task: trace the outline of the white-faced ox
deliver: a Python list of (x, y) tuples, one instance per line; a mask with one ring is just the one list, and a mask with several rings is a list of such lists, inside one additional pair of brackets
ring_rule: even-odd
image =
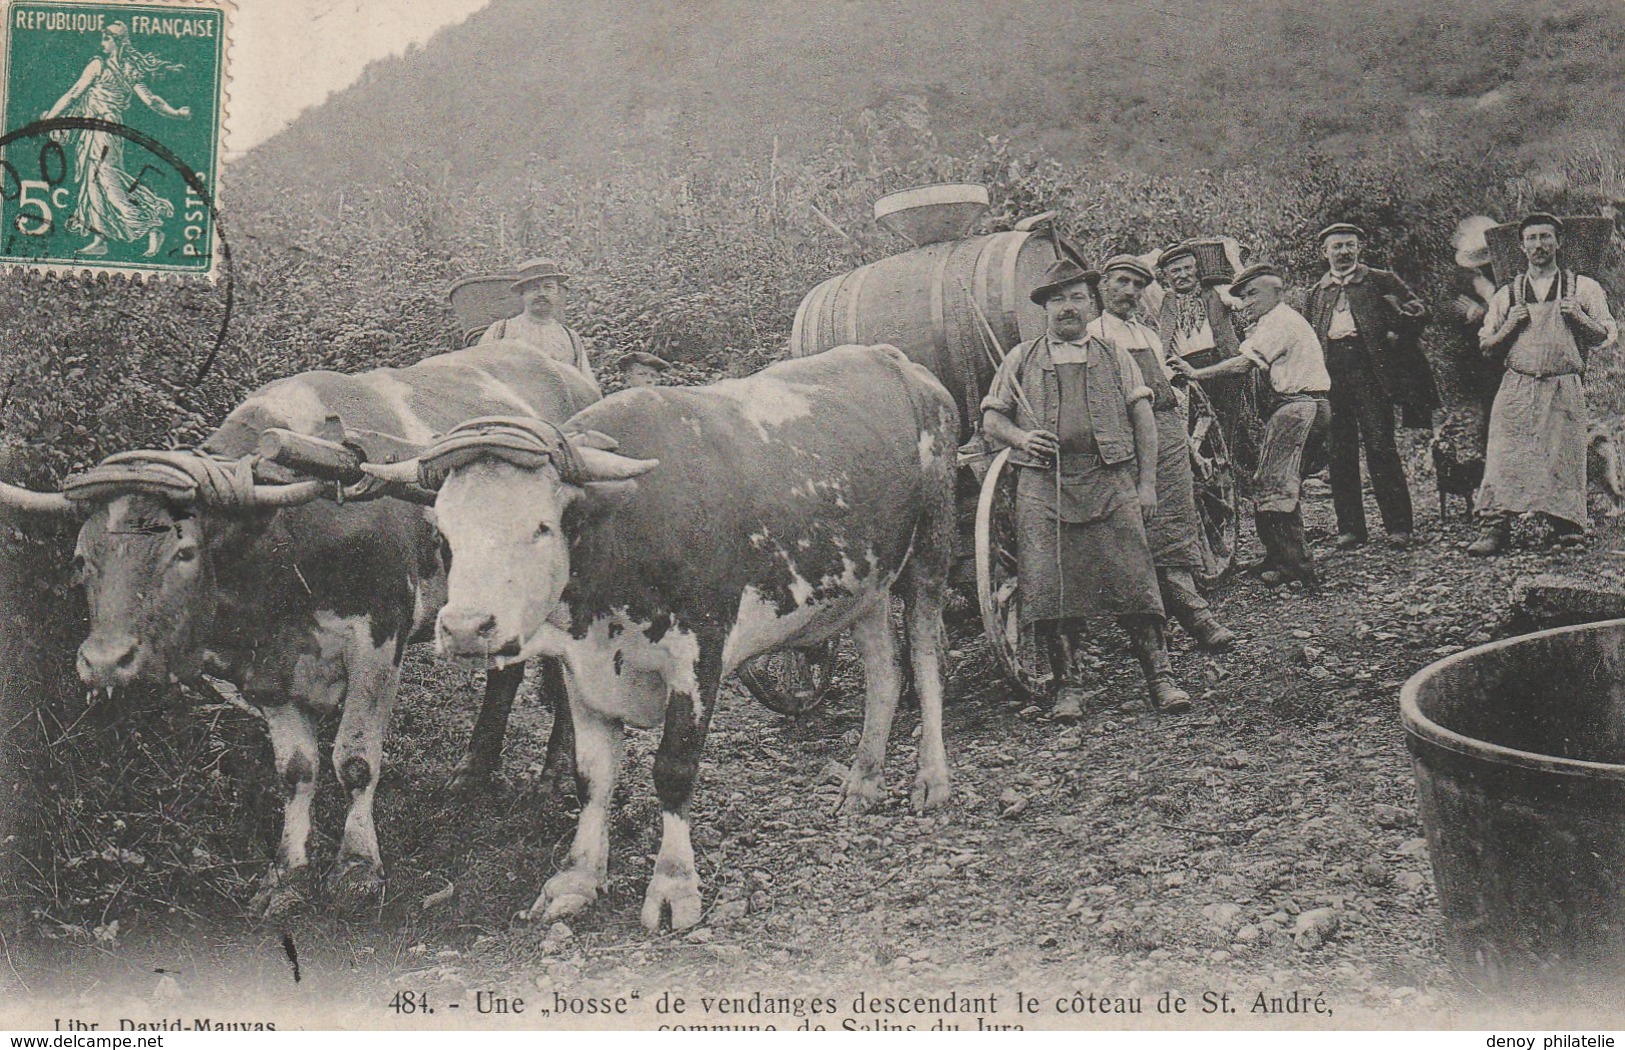
[[(76, 509), (87, 514), (74, 557), (89, 600), (90, 630), (77, 655), (82, 681), (96, 689), (194, 679), (204, 671), (235, 684), (267, 720), (276, 771), (286, 793), (281, 844), (255, 905), (270, 915), (302, 903), (309, 889), (307, 843), (320, 760), (316, 727), (321, 716), (342, 711), (332, 752), (333, 768), (351, 798), (330, 885), (336, 905), (358, 911), (382, 891), (383, 872), (373, 818), (373, 799), (404, 649), (410, 640), (425, 640), (446, 593), (445, 555), (428, 508), (395, 499), (343, 502), (315, 499), (324, 486), (310, 481), (254, 491), (242, 484), (264, 430), (275, 427), (309, 435), (321, 433), (335, 415), (358, 444), (421, 446), (462, 420), (497, 413), (563, 420), (598, 397), (576, 369), (553, 363), (518, 343), (497, 343), (428, 359), (415, 366), (355, 375), (313, 371), (270, 383), (246, 399), (196, 453), (137, 453), (111, 458), (56, 493), (40, 494), (0, 485), (0, 501), (29, 510)], [(500, 762), (501, 738), (524, 665), (512, 660), (488, 673), (485, 703), (459, 774), (467, 780), (494, 772)], [(561, 668), (544, 660), (541, 692), (557, 701), (550, 755), (568, 760), (569, 734)]]
[(614, 395), (571, 418), (549, 455), (517, 456), (510, 437), (471, 457), (466, 442), (441, 461), (448, 470), (436, 504), (438, 524), (453, 553), (447, 604), (439, 616), (437, 641), (444, 652), (475, 656), (498, 652), (561, 656), (566, 670), (584, 798), (568, 866), (549, 880), (530, 913), (552, 919), (587, 907), (607, 883), (609, 810), (626, 725), (663, 728), (652, 772), (663, 819), (663, 840), (641, 914), (647, 928), (658, 929), (668, 906), (673, 928), (693, 926), (702, 912), (688, 822), (689, 803), (721, 680), (742, 662), (774, 648), (806, 646), (850, 630), (863, 659), (867, 682), (864, 729), (841, 803), (856, 808), (882, 797), (884, 754), (900, 685), (889, 612), (892, 593), (902, 596), (923, 728), (914, 803), (923, 809), (946, 801), (950, 782), (942, 739), (938, 644), (942, 601), (952, 558), (957, 411), (941, 384), (893, 348), (848, 346), (703, 388), (643, 388)]

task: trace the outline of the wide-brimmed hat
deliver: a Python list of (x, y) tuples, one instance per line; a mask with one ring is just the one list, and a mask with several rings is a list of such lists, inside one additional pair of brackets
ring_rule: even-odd
[(1487, 240), (1486, 231), (1500, 224), (1496, 219), (1483, 215), (1472, 215), (1459, 222), (1452, 236), (1452, 244), (1456, 249), (1455, 262), (1459, 267), (1474, 268), (1490, 265), (1491, 255)]
[(1051, 265), (1045, 272), (1042, 283), (1033, 289), (1030, 295), (1031, 301), (1042, 307), (1058, 291), (1073, 284), (1095, 280), (1099, 275), (1094, 271), (1088, 270), (1071, 258), (1062, 258)]
[(1127, 254), (1120, 254), (1110, 258), (1101, 266), (1100, 271), (1103, 276), (1115, 270), (1127, 270), (1140, 276), (1148, 283), (1155, 280), (1155, 276), (1147, 265), (1138, 257)]
[(537, 257), (522, 263), (518, 268), (512, 288), (516, 291), (528, 284), (548, 278), (553, 278), (563, 281), (569, 281), (569, 275), (553, 258)]
[(1257, 263), (1241, 271), (1231, 283), (1231, 290), (1232, 294), (1238, 293), (1250, 282), (1260, 277), (1267, 276), (1273, 276), (1285, 280), (1279, 269), (1270, 263)]
[(1341, 234), (1352, 234), (1362, 240), (1366, 240), (1366, 233), (1362, 228), (1354, 224), (1345, 222), (1338, 222), (1325, 227), (1317, 235), (1317, 242), (1322, 244), (1331, 236)]
[(1519, 236), (1528, 228), (1537, 225), (1548, 225), (1552, 227), (1555, 233), (1561, 236), (1563, 229), (1563, 221), (1555, 215), (1545, 212), (1532, 212), (1519, 221)]

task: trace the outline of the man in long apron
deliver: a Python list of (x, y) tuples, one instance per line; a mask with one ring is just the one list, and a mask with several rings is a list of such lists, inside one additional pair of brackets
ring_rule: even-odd
[(1218, 650), (1232, 645), (1235, 635), (1216, 618), (1196, 587), (1193, 574), (1203, 566), (1198, 537), (1201, 527), (1196, 508), (1184, 405), (1177, 399), (1168, 377), (1163, 345), (1157, 333), (1133, 317), (1143, 292), (1153, 278), (1149, 270), (1133, 256), (1118, 255), (1105, 263), (1099, 285), (1102, 314), (1087, 325), (1087, 334), (1131, 355), (1150, 391), (1158, 438), (1157, 509), (1145, 524), (1164, 606), (1203, 648)]
[(1148, 389), (1129, 354), (1088, 337), (1085, 328), (1094, 303), (1088, 273), (1069, 259), (1054, 264), (1030, 297), (1047, 311), (1047, 334), (1016, 347), (1006, 358), (982, 404), (984, 431), (994, 442), (1012, 447), (1017, 474), (1018, 569), (1024, 626), (1031, 625), (1043, 645), (1053, 673), (1056, 719), (1079, 719), (1085, 694), (1071, 655), (1085, 617), (1112, 614), (1127, 632), (1146, 676), (1152, 706), (1170, 714), (1190, 710), (1190, 696), (1175, 683), (1162, 635), (1164, 613), (1142, 519), (1156, 509), (1157, 436)]
[(1253, 324), (1236, 357), (1198, 370), (1182, 359), (1173, 360), (1175, 369), (1191, 379), (1206, 380), (1214, 376), (1243, 375), (1255, 367), (1267, 373), (1275, 403), (1266, 425), (1260, 461), (1253, 483), (1256, 528), (1266, 554), (1258, 574), (1267, 585), (1274, 586), (1296, 580), (1307, 590), (1317, 590), (1319, 582), (1305, 539), (1300, 505), (1303, 451), (1312, 438), (1330, 428), (1331, 412), (1328, 397), (1331, 382), (1319, 338), (1310, 323), (1283, 300), (1284, 283), (1280, 272), (1268, 264), (1257, 264), (1238, 274), (1231, 291), (1242, 299), (1244, 313)]
[(1520, 222), (1521, 247), (1528, 263), (1527, 270), (1495, 293), (1478, 339), (1486, 355), (1505, 353), (1505, 372), (1491, 410), (1484, 479), (1474, 501), (1483, 521), (1480, 534), (1468, 548), (1469, 555), (1488, 556), (1502, 551), (1510, 539), (1511, 515), (1538, 511), (1552, 523), (1557, 542), (1581, 542), (1588, 519), (1586, 503), (1587, 416), (1582, 379), (1588, 353), (1618, 337), (1602, 286), (1590, 278), (1559, 268), (1562, 222), (1552, 214), (1533, 213)]

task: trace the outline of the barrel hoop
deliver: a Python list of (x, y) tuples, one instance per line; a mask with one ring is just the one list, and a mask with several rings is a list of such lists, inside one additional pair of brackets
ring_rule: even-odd
[(810, 346), (817, 348), (825, 345), (823, 333), (826, 326), (826, 308), (844, 279), (844, 274), (830, 279), (822, 284), (815, 290), (816, 302), (811, 304), (809, 314)]
[(1022, 247), (1031, 234), (1022, 232), (1014, 234), (1007, 247), (1001, 270), (1001, 298), (1003, 305), (1001, 316), (1006, 331), (1000, 334), (1001, 338), (1010, 343), (1006, 350), (1020, 342), (1020, 331), (1018, 314), (1020, 289), (1016, 289), (1016, 274)]
[(851, 283), (848, 291), (849, 299), (846, 314), (846, 342), (854, 344), (867, 341), (860, 338), (858, 326), (862, 288), (873, 268), (873, 264), (867, 264), (847, 275), (847, 281)]
[(951, 378), (958, 389), (953, 391), (961, 413), (960, 427), (963, 434), (968, 428), (969, 419), (964, 404), (963, 378), (951, 353), (947, 337), (947, 297), (950, 291), (947, 287), (946, 274), (959, 242), (944, 246), (935, 268), (930, 286), (930, 304), (933, 335), (933, 349), (936, 356), (937, 368), (933, 369), (934, 373), (945, 380)]
[(798, 305), (794, 318), (789, 343), (789, 356), (794, 357), (807, 356), (802, 349), (803, 345), (804, 323), (808, 311), (808, 307), (817, 291), (816, 286)]

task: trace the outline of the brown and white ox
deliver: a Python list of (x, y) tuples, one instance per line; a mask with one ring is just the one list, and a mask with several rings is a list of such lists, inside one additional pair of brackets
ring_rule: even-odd
[(808, 646), (850, 629), (864, 663), (867, 689), (863, 734), (840, 803), (857, 809), (884, 796), (883, 761), (901, 683), (889, 614), (892, 593), (902, 596), (923, 728), (913, 801), (920, 810), (942, 804), (949, 794), (938, 655), (941, 609), (952, 558), (957, 410), (938, 380), (890, 346), (847, 346), (702, 388), (644, 388), (617, 393), (578, 414), (559, 433), (532, 429), (529, 451), (512, 429), (471, 427), (422, 456), (421, 475), (389, 467), (391, 477), (440, 485), (435, 514), (452, 553), (448, 600), (437, 621), (441, 652), (470, 656), (560, 656), (565, 664), (584, 799), (567, 868), (550, 878), (528, 914), (551, 919), (588, 907), (607, 884), (610, 807), (626, 725), (662, 729), (652, 774), (664, 821), (661, 847), (642, 911), (643, 925), (657, 931), (668, 905), (673, 929), (692, 927), (703, 913), (687, 813), (720, 682), (741, 663), (772, 648)]
[[(445, 596), (446, 562), (430, 509), (396, 499), (341, 502), (318, 499), (325, 486), (312, 480), (277, 487), (240, 485), (266, 429), (281, 428), (310, 436), (330, 431), (335, 416), (361, 447), (420, 446), (463, 420), (495, 413), (564, 420), (599, 397), (581, 373), (509, 341), (433, 357), (413, 366), (351, 375), (321, 371), (295, 375), (263, 386), (233, 411), (197, 453), (135, 453), (114, 457), (68, 483), (63, 495), (0, 486), (0, 502), (26, 510), (75, 510), (89, 514), (79, 533), (74, 563), (87, 592), (91, 628), (78, 653), (78, 674), (94, 689), (195, 679), (205, 671), (234, 684), (267, 721), (277, 774), (286, 793), (281, 843), (254, 906), (271, 916), (303, 903), (309, 890), (307, 842), (319, 766), (317, 721), (341, 710), (332, 764), (351, 801), (329, 886), (339, 907), (357, 911), (382, 893), (383, 872), (372, 810), (381, 757), (407, 642), (426, 639)], [(510, 662), (488, 672), (485, 701), (454, 786), (465, 786), (499, 768), (502, 736), (524, 664)], [(557, 701), (549, 759), (569, 757), (567, 705)], [(562, 669), (546, 660), (540, 677), (543, 696), (562, 701)]]

